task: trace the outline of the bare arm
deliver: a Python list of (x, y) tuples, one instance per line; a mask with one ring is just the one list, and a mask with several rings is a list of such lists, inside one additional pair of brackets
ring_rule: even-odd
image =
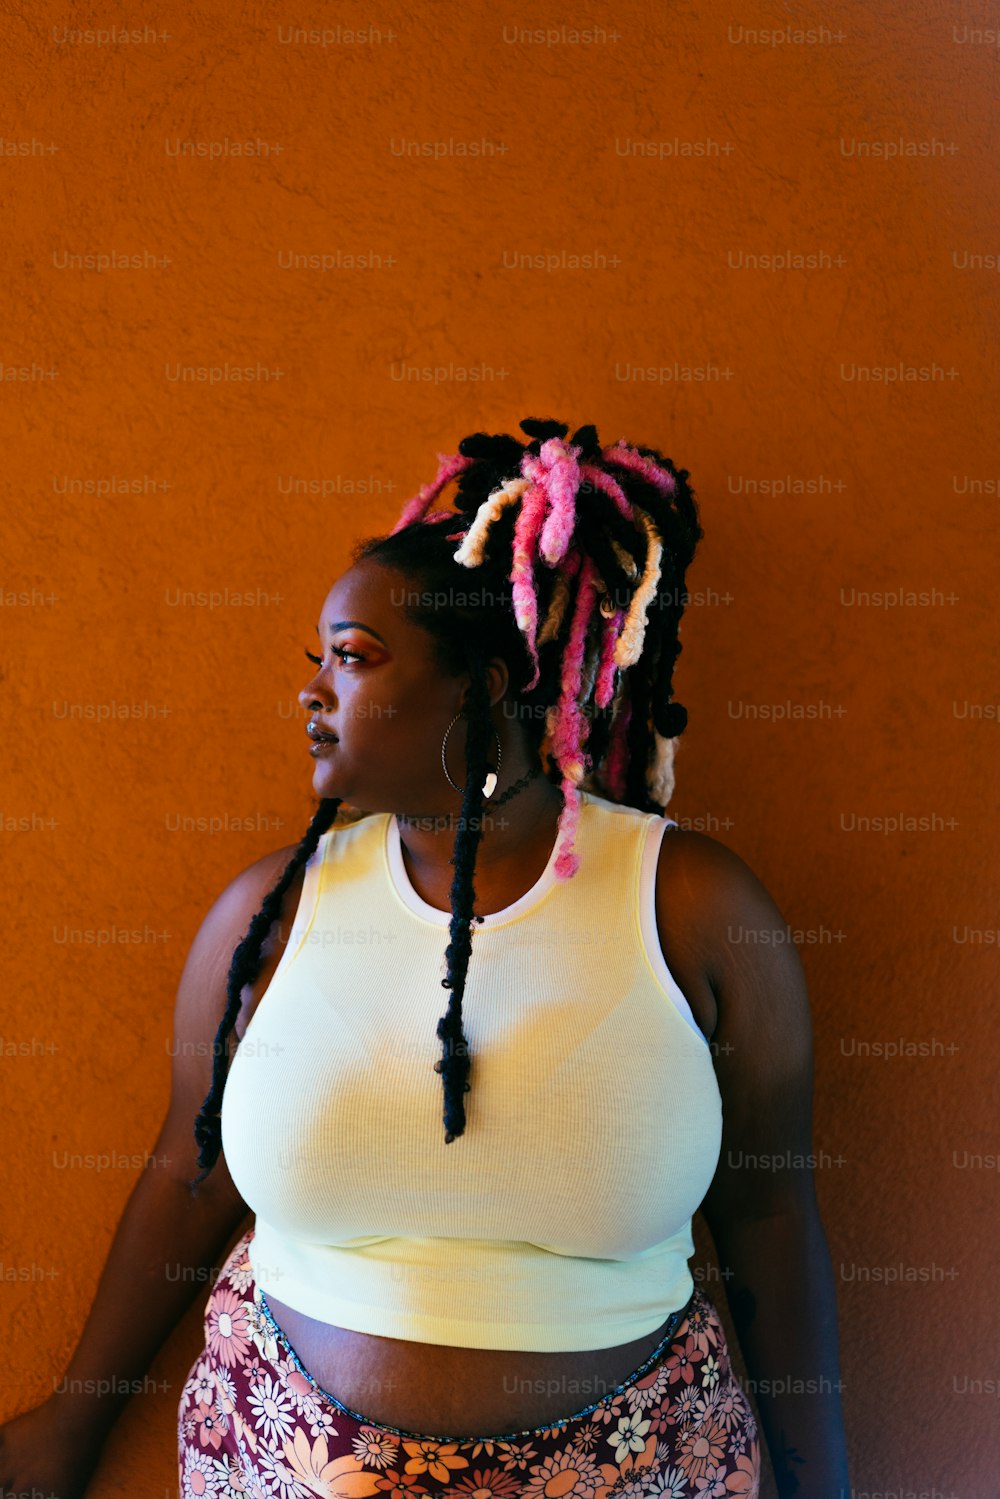
[(784, 919), (765, 888), (738, 855), (712, 839), (695, 834), (687, 867), (695, 908), (710, 913), (703, 926), (703, 963), (716, 997), (719, 1021), (711, 1043), (723, 1105), (723, 1134), (719, 1166), (702, 1208), (726, 1275), (726, 1294), (782, 1499), (819, 1499), (850, 1490), (842, 1409), (835, 1288), (829, 1252), (815, 1194), (812, 1135), (813, 1052), (810, 1008), (801, 960)]
[[(78, 1347), (62, 1379), (56, 1379), (41, 1422), (27, 1417), (0, 1427), (0, 1489), (37, 1482), (22, 1461), (30, 1424), (39, 1453), (46, 1433), (72, 1438), (93, 1461), (119, 1412), (160, 1347), (197, 1294), (207, 1295), (207, 1279), (221, 1252), (249, 1211), (233, 1184), (223, 1157), (194, 1196), (187, 1184), (199, 1172), (192, 1124), (210, 1085), (214, 1037), (225, 1005), (226, 980), (232, 953), (294, 850), (277, 850), (241, 873), (217, 899), (194, 938), (180, 982), (175, 1005), (171, 1100), (160, 1134), (122, 1214)], [(267, 985), (280, 953), (274, 950), (252, 989), (244, 994), (245, 1005)]]

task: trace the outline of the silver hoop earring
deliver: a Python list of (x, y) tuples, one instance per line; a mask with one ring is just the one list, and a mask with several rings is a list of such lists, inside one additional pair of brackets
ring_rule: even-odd
[[(496, 740), (496, 768), (487, 770), (486, 778), (482, 789), (484, 797), (488, 800), (493, 794), (498, 783), (501, 760), (501, 752), (500, 739), (495, 727), (491, 724), (492, 731)], [(461, 712), (454, 717), (446, 732), (442, 741), (441, 751), (442, 767), (447, 780), (454, 790), (464, 793), (465, 788), (457, 785), (452, 779), (448, 771), (446, 760), (446, 749), (448, 737), (454, 725), (463, 716)]]

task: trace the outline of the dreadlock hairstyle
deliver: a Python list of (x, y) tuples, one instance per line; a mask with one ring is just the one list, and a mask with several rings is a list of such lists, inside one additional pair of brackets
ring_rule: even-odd
[[(464, 1133), (471, 1058), (462, 1026), (462, 1010), (474, 923), (474, 879), (492, 734), (486, 667), (496, 655), (506, 661), (526, 736), (547, 777), (562, 793), (554, 875), (568, 881), (580, 866), (573, 847), (583, 788), (612, 801), (662, 815), (673, 793), (676, 740), (687, 724), (687, 709), (671, 700), (674, 663), (683, 648), (677, 634), (686, 599), (683, 579), (703, 533), (687, 472), (653, 448), (618, 443), (601, 448), (594, 425), (580, 427), (566, 444), (567, 426), (554, 420), (522, 420), (527, 446), (508, 434), (475, 433), (461, 440), (457, 454), (439, 454), (437, 476), (406, 503), (392, 532), (356, 543), (353, 561), (371, 560), (418, 586), (404, 595), (403, 614), (429, 634), (431, 659), (444, 674), (469, 677), (465, 779), (452, 864), (450, 939), (444, 955), (449, 1003), (436, 1028), (444, 1052), (434, 1069), (443, 1076), (445, 1143)], [(195, 1123), (202, 1182), (221, 1151), (221, 1104), (242, 992), (259, 974), (266, 938), (280, 915), (283, 897), (341, 810), (340, 799), (324, 799), (285, 870), (233, 954), (227, 982), (227, 1003), (214, 1043), (212, 1085)], [(446, 485), (457, 478), (456, 510), (429, 512)]]

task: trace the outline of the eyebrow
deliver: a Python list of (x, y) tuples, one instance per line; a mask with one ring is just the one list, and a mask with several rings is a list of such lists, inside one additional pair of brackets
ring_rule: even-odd
[[(328, 628), (331, 635), (343, 629), (354, 628), (365, 630), (384, 645), (388, 645), (380, 634), (375, 630), (359, 621), (353, 620), (343, 620), (334, 622), (328, 622)], [(319, 626), (316, 626), (317, 634), (320, 634)]]

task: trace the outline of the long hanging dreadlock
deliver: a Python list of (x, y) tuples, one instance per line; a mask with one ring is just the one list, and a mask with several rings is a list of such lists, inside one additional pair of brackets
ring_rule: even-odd
[[(583, 790), (662, 816), (673, 792), (676, 740), (687, 724), (687, 710), (671, 700), (674, 663), (683, 648), (677, 634), (686, 599), (683, 579), (703, 533), (688, 473), (654, 448), (629, 446), (624, 439), (602, 449), (594, 425), (580, 427), (566, 444), (567, 425), (552, 420), (521, 421), (528, 445), (507, 434), (473, 433), (450, 455), (439, 454), (438, 473), (405, 506), (392, 532), (356, 543), (353, 561), (372, 560), (420, 586), (400, 607), (431, 639), (431, 658), (444, 674), (469, 677), (465, 779), (453, 857), (449, 942), (444, 955), (449, 1003), (436, 1028), (444, 1050), (435, 1067), (443, 1079), (445, 1143), (464, 1133), (471, 1058), (462, 1025), (462, 1006), (475, 922), (475, 868), (486, 800), (483, 790), (492, 735), (486, 663), (497, 655), (506, 661), (526, 735), (548, 779), (563, 792), (554, 874), (567, 881), (580, 866), (573, 846)], [(295, 853), (233, 954), (227, 982), (227, 1004), (214, 1042), (212, 1084), (195, 1124), (202, 1182), (222, 1151), (220, 1111), (242, 991), (260, 972), (265, 939), (280, 916), (283, 897), (338, 817), (341, 800), (323, 799)], [(428, 513), (450, 481), (457, 480), (456, 511)], [(481, 589), (469, 591), (456, 567), (474, 571)]]

